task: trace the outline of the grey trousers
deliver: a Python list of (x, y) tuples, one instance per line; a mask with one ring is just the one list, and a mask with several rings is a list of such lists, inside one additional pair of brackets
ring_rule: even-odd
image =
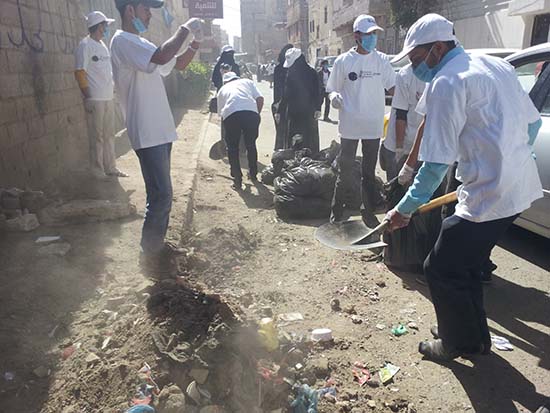
[(373, 139), (355, 140), (341, 138), (341, 150), (338, 159), (338, 176), (336, 181), (331, 210), (334, 217), (339, 218), (342, 216), (345, 205), (345, 194), (349, 191), (357, 190), (357, 188), (349, 188), (352, 181), (352, 172), (356, 157), (357, 147), (360, 141), (362, 146), (362, 178), (361, 193), (362, 203), (361, 212), (368, 214), (374, 213), (376, 201), (376, 191), (375, 170), (377, 162), (380, 139)]

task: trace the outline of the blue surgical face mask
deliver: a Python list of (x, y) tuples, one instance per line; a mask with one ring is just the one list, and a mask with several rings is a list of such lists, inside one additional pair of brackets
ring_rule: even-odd
[(106, 25), (105, 27), (104, 25), (103, 34), (104, 38), (108, 38), (110, 35), (110, 27)]
[(361, 38), (361, 45), (363, 49), (369, 52), (371, 52), (375, 50), (377, 42), (377, 35), (378, 34), (375, 33), (368, 35), (363, 35)]
[(132, 20), (132, 23), (135, 29), (141, 34), (147, 32), (147, 28), (141, 20), (140, 18), (136, 17)]
[(459, 46), (456, 47), (450, 51), (432, 68), (427, 65), (426, 60), (432, 52), (433, 45), (426, 57), (417, 67), (412, 70), (415, 76), (422, 81), (429, 83), (433, 80), (435, 76), (447, 62), (457, 55), (464, 52), (463, 48)]

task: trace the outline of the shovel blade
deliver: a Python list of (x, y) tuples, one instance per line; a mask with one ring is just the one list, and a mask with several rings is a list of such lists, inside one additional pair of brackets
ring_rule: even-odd
[(372, 238), (360, 243), (358, 242), (365, 238), (365, 235), (369, 233), (370, 229), (366, 227), (362, 220), (352, 220), (339, 223), (328, 223), (323, 225), (316, 229), (315, 233), (315, 237), (320, 243), (333, 249), (342, 250), (366, 250), (376, 248), (381, 248), (388, 245), (380, 241), (379, 234), (375, 234)]

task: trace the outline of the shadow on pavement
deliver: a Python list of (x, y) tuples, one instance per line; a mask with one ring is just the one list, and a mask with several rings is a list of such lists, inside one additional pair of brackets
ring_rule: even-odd
[[(81, 310), (87, 301), (101, 294), (99, 287), (106, 281), (106, 265), (112, 260), (105, 251), (114, 243), (119, 242), (122, 227), (128, 220), (57, 227), (41, 227), (31, 233), (25, 234), (12, 233), (0, 239), (0, 286), (0, 352), (2, 356), (0, 371), (13, 373), (15, 378), (2, 384), (1, 394), (2, 402), (1, 411), (12, 412), (40, 412), (47, 400), (53, 384), (55, 372), (61, 362), (61, 343), (68, 343), (73, 333), (70, 328), (75, 322), (74, 315)], [(65, 257), (41, 256), (34, 241), (38, 236), (60, 235), (64, 242), (71, 244), (71, 249)], [(128, 199), (128, 195), (117, 181), (104, 183), (96, 187), (80, 181), (80, 194), (71, 194), (64, 199), (84, 193), (87, 186), (88, 198), (109, 194), (115, 199)], [(72, 175), (65, 180), (78, 179), (77, 175)], [(70, 189), (77, 184), (67, 184)]]
[[(265, 185), (260, 182), (256, 181), (251, 183), (244, 183), (244, 190), (236, 192), (241, 196), (248, 209), (272, 209), (274, 204), (273, 203), (273, 194)], [(256, 189), (258, 193), (253, 193), (252, 188)]]
[(531, 411), (535, 411), (544, 401), (545, 397), (536, 391), (536, 386), (503, 358), (494, 353), (489, 356), (479, 356), (472, 360), (473, 366), (466, 365), (456, 362), (443, 365), (449, 368), (460, 382), (466, 392), (475, 412), (492, 413), (518, 412), (514, 402), (521, 404)]
[(550, 251), (550, 240), (530, 232), (513, 224), (503, 237), (499, 242), (498, 245), (504, 249), (545, 270), (550, 272), (550, 254), (547, 253)]

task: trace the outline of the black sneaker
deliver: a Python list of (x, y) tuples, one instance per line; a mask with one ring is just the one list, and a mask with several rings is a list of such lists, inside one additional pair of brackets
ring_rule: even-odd
[(232, 186), (231, 186), (234, 190), (238, 191), (242, 190), (242, 179), (234, 179), (233, 182)]

